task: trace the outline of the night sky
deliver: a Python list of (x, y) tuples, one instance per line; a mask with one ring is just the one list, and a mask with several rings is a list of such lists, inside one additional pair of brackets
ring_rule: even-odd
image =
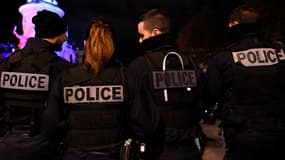
[[(59, 5), (65, 12), (65, 19), (69, 27), (69, 37), (68, 41), (76, 48), (82, 49), (83, 43), (83, 36), (87, 25), (92, 17), (102, 17), (113, 23), (117, 38), (117, 46), (118, 51), (127, 61), (137, 55), (137, 43), (138, 39), (137, 30), (137, 20), (140, 14), (147, 9), (154, 7), (159, 7), (169, 12), (169, 13), (173, 19), (173, 29), (175, 33), (182, 24), (201, 8), (204, 3), (204, 0), (180, 0), (179, 2), (176, 0), (104, 0), (100, 1), (96, 0), (58, 0)], [(27, 2), (24, 0), (14, 0), (5, 2), (8, 6), (1, 5), (0, 11), (0, 43), (9, 43), (16, 44), (17, 40), (12, 33), (13, 27), (14, 25), (18, 25), (18, 32), (21, 33), (21, 16), (18, 10), (19, 6)]]
[[(75, 40), (80, 37), (80, 32), (83, 32), (84, 28), (89, 21), (93, 16), (101, 16), (112, 21), (117, 29), (118, 29), (118, 33), (132, 30), (132, 28), (136, 27), (136, 21), (140, 14), (147, 9), (154, 7), (158, 7), (168, 11), (172, 19), (174, 31), (177, 31), (182, 24), (187, 20), (197, 13), (204, 7), (211, 3), (211, 0), (57, 0), (59, 4), (59, 7), (65, 11), (65, 18), (71, 29), (71, 41), (74, 41), (74, 43), (79, 43), (80, 40)], [(21, 16), (18, 11), (19, 6), (26, 3), (26, 0), (8, 0), (4, 6), (4, 4), (0, 6), (0, 41), (11, 41), (11, 32), (15, 24), (21, 25)], [(216, 0), (216, 4), (223, 5), (228, 5), (226, 4), (222, 4), (223, 0)], [(236, 4), (242, 0), (231, 0), (231, 4)]]
[[(209, 48), (221, 45), (223, 40), (223, 33), (226, 28), (228, 14), (233, 8), (239, 4), (247, 2), (255, 3), (264, 9), (264, 13), (267, 13), (267, 24), (272, 25), (267, 28), (270, 34), (284, 38), (285, 26), (284, 5), (285, 0), (197, 0), (57, 0), (60, 6), (65, 12), (65, 20), (69, 27), (69, 42), (75, 48), (82, 49), (83, 43), (83, 36), (87, 25), (92, 17), (102, 17), (113, 23), (117, 38), (117, 50), (119, 57), (126, 61), (130, 60), (139, 54), (138, 48), (137, 19), (142, 12), (153, 7), (158, 7), (163, 9), (169, 13), (172, 19), (173, 33), (177, 33), (183, 28), (186, 36), (185, 45), (189, 44), (196, 48), (203, 47)], [(26, 0), (10, 0), (0, 6), (0, 43), (9, 43), (16, 44), (17, 40), (12, 33), (13, 25), (18, 25), (18, 32), (21, 33), (21, 16), (18, 10), (19, 6), (26, 3)], [(195, 26), (189, 24), (196, 16)], [(192, 28), (185, 28), (186, 25), (192, 26)]]

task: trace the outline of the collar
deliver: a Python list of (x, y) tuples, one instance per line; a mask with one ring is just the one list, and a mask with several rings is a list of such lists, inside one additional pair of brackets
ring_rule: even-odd
[(261, 25), (259, 24), (239, 24), (230, 28), (229, 29), (229, 38), (230, 42), (235, 42), (242, 39), (252, 38), (256, 38), (260, 39), (262, 38)]
[(169, 34), (162, 34), (152, 37), (149, 38), (145, 40), (140, 44), (144, 51), (147, 52), (152, 52), (161, 51), (167, 49), (177, 49), (177, 46), (176, 41), (173, 35)]
[(24, 52), (29, 53), (37, 53), (41, 54), (44, 53), (48, 53), (52, 52), (52, 54), (55, 50), (55, 48), (53, 44), (49, 43), (49, 42), (37, 37), (33, 38), (29, 38), (27, 42), (25, 47), (24, 48)]

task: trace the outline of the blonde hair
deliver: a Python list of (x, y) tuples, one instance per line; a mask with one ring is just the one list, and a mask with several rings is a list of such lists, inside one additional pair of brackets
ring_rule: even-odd
[(104, 69), (105, 65), (109, 62), (113, 55), (115, 51), (114, 33), (111, 24), (110, 24), (106, 22), (102, 19), (93, 19), (90, 24), (87, 30), (85, 38), (85, 58), (84, 65), (86, 69), (92, 68), (96, 75), (97, 75)]

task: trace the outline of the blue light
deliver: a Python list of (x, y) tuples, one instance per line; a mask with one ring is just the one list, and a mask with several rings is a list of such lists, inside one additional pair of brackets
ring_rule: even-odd
[(58, 4), (56, 0), (27, 0), (27, 3), (47, 3), (52, 5), (57, 6)]
[(5, 59), (11, 55), (11, 53), (9, 52), (5, 52), (1, 54), (1, 59)]

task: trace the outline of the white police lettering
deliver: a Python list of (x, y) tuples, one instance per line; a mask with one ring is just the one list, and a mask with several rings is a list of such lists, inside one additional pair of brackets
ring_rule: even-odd
[(27, 73), (11, 72), (2, 72), (1, 75), (1, 81), (0, 88), (15, 89), (22, 90), (41, 91), (48, 91), (49, 80), (49, 76), (44, 74)]
[(243, 51), (236, 52), (232, 52), (232, 55), (235, 63), (239, 62), (245, 66), (253, 67), (254, 66), (268, 66), (273, 65), (279, 63), (279, 61), (284, 60), (285, 60), (285, 54), (283, 49), (282, 48), (279, 52), (275, 49), (271, 48), (257, 48), (255, 49), (251, 49)]
[(123, 102), (123, 97), (124, 99), (123, 92), (123, 86), (121, 85), (105, 85), (103, 86), (80, 86), (64, 87), (64, 102), (67, 103), (83, 103), (108, 102)]
[(156, 71), (152, 72), (153, 76), (153, 85), (154, 89), (174, 88), (190, 87), (194, 87), (197, 85), (195, 71), (191, 70), (174, 70), (170, 71)]

